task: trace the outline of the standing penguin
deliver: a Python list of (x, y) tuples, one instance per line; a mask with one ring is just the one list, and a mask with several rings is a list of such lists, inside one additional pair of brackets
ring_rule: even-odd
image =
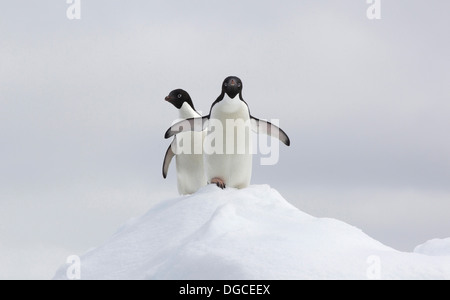
[[(249, 130), (250, 128), (257, 133), (263, 133), (275, 137), (288, 146), (290, 145), (290, 140), (284, 131), (269, 122), (264, 121), (254, 117), (250, 113), (247, 103), (243, 99), (242, 93), (243, 83), (238, 77), (230, 76), (223, 81), (222, 87), (222, 91), (216, 101), (212, 104), (209, 115), (202, 117), (201, 122), (202, 126), (196, 126), (199, 118), (193, 118), (182, 121), (172, 126), (166, 133), (165, 137), (168, 138), (181, 132), (192, 130), (196, 131), (200, 131), (208, 128), (209, 133), (205, 142), (205, 168), (208, 182), (215, 184), (223, 189), (227, 186), (235, 188), (246, 188), (250, 183), (252, 171), (252, 141)], [(210, 144), (215, 144), (215, 152), (207, 151), (206, 146)], [(219, 142), (217, 136), (222, 138)]]
[[(176, 135), (166, 152), (163, 164), (163, 177), (167, 178), (168, 169), (172, 158), (176, 155), (177, 184), (179, 194), (183, 195), (195, 193), (200, 188), (206, 185), (207, 181), (205, 176), (202, 150), (203, 140), (205, 132), (181, 132)], [(180, 119), (198, 118), (200, 115), (195, 109), (190, 96), (187, 92), (181, 89), (175, 89), (164, 99), (172, 104), (178, 109)]]

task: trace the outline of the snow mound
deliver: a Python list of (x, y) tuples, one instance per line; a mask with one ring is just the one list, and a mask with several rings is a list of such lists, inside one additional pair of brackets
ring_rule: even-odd
[[(278, 192), (266, 185), (250, 187), (242, 190), (230, 189), (221, 190), (211, 184), (193, 195), (162, 201), (141, 217), (128, 222), (103, 245), (81, 256), (80, 279), (361, 279), (450, 279), (450, 257), (434, 257), (416, 253), (403, 253), (390, 248), (371, 238), (358, 229), (340, 221), (332, 219), (316, 218), (302, 212), (287, 202)], [(54, 279), (67, 279), (66, 272), (70, 265), (65, 264), (57, 272)]]
[(446, 238), (448, 239), (435, 239), (428, 241), (425, 243), (416, 247), (414, 251), (416, 253), (418, 253), (433, 256), (450, 256), (450, 238)]

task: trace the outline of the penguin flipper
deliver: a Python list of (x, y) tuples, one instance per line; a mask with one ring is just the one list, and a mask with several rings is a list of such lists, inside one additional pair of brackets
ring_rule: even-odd
[(256, 132), (257, 133), (262, 133), (278, 139), (285, 144), (285, 145), (290, 146), (290, 140), (286, 133), (280, 128), (267, 121), (261, 120), (250, 115), (251, 119), (252, 130)]
[(192, 131), (196, 131), (200, 132), (206, 129), (207, 125), (207, 121), (209, 120), (209, 114), (208, 116), (198, 117), (186, 119), (176, 123), (173, 125), (166, 131), (165, 136), (166, 139), (179, 133), (183, 132)]
[(169, 167), (172, 159), (175, 155), (174, 151), (173, 153), (172, 145), (174, 144), (175, 140), (174, 138), (174, 140), (169, 146), (167, 150), (164, 158), (162, 171), (164, 180), (167, 176)]

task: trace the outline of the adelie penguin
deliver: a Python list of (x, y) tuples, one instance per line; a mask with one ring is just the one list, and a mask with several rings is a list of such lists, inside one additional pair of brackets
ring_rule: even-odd
[[(212, 104), (209, 115), (201, 117), (201, 126), (198, 125), (199, 118), (193, 118), (182, 121), (174, 125), (166, 131), (165, 137), (168, 138), (181, 132), (190, 131), (201, 131), (207, 129), (208, 133), (204, 145), (204, 157), (206, 176), (209, 183), (215, 184), (221, 188), (229, 187), (238, 188), (244, 188), (249, 186), (252, 173), (252, 140), (250, 134), (250, 128), (257, 133), (263, 133), (275, 137), (288, 146), (290, 145), (290, 141), (286, 133), (276, 126), (270, 123), (259, 119), (251, 115), (247, 104), (244, 100), (242, 95), (243, 83), (238, 77), (230, 76), (223, 81), (221, 94)], [(209, 145), (215, 145), (215, 151), (206, 151)], [(218, 142), (217, 137), (223, 138)], [(234, 126), (227, 126), (232, 123)], [(217, 145), (219, 142), (219, 150)]]
[[(205, 176), (202, 149), (205, 132), (181, 132), (176, 135), (167, 150), (164, 158), (163, 167), (163, 177), (166, 178), (171, 160), (176, 155), (177, 184), (179, 194), (183, 195), (195, 193), (200, 188), (206, 185), (207, 181)], [(189, 94), (185, 91), (181, 89), (175, 89), (164, 99), (176, 107), (179, 113), (179, 119), (198, 118), (202, 116), (195, 110), (194, 105)]]

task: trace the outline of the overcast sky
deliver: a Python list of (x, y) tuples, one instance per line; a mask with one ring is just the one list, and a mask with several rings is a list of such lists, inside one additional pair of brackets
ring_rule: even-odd
[(276, 119), (291, 138), (292, 147), (280, 146), (280, 162), (274, 166), (253, 166), (253, 184), (269, 184), (300, 209), (319, 217), (338, 218), (360, 228), (383, 243), (400, 250), (409, 251), (427, 239), (450, 237), (450, 3), (441, 0), (423, 1), (382, 1), (381, 20), (368, 20), (366, 13), (368, 5), (365, 0), (239, 1), (145, 1), (81, 0), (81, 20), (67, 20), (65, 0), (25, 0), (0, 2), (0, 247), (0, 278), (50, 278), (70, 254), (81, 254), (104, 241), (129, 219), (145, 213), (154, 203), (177, 196), (175, 168), (170, 168), (168, 180), (161, 177), (162, 160), (169, 141), (163, 139), (164, 132), (177, 116), (176, 109), (163, 99), (174, 88), (185, 88), (191, 95), (197, 109), (206, 113), (219, 94), (222, 80), (229, 75), (238, 75), (244, 82), (244, 97), (255, 117)]

